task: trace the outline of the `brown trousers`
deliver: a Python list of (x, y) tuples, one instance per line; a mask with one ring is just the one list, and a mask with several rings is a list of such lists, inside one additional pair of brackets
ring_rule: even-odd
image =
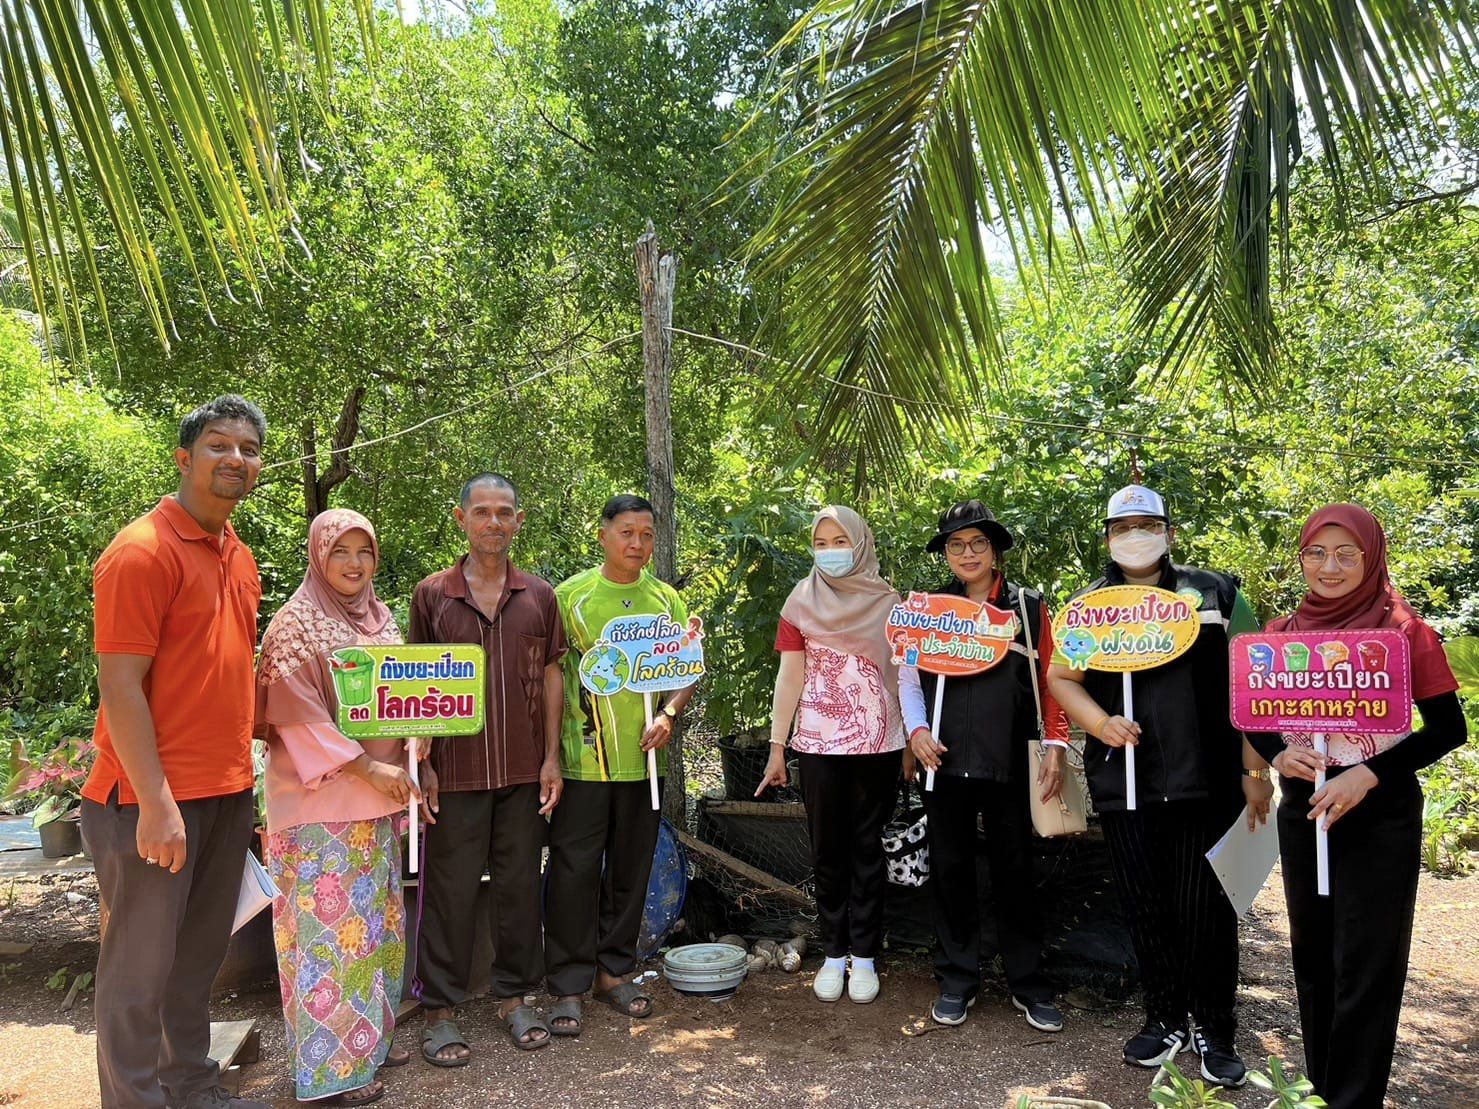
[(209, 995), (230, 938), (253, 821), (252, 791), (179, 803), (187, 838), (187, 863), (177, 875), (141, 859), (136, 849), (137, 805), (119, 805), (116, 790), (106, 805), (84, 799), (81, 826), (93, 856), (106, 925), (102, 938), (96, 981), (95, 1009), (101, 1104), (106, 1108), (150, 1109), (183, 1103), (192, 1093), (216, 1085), (219, 1067), (209, 1057)]

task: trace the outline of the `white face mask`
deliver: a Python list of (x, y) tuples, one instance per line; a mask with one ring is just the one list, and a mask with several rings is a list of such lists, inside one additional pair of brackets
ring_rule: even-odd
[(1153, 534), (1140, 530), (1133, 530), (1123, 535), (1109, 538), (1108, 545), (1111, 558), (1123, 568), (1136, 570), (1147, 568), (1159, 562), (1169, 547), (1166, 533)]

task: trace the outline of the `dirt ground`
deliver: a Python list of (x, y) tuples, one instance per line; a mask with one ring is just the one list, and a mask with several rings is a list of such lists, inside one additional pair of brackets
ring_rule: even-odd
[[(946, 1030), (927, 1023), (927, 1008), (936, 993), (926, 964), (913, 958), (890, 960), (883, 968), (883, 994), (872, 1006), (822, 1005), (809, 994), (809, 973), (790, 976), (772, 970), (749, 981), (734, 999), (719, 1003), (684, 998), (656, 982), (657, 1015), (648, 1022), (629, 1022), (601, 1006), (589, 1008), (585, 1035), (534, 1053), (516, 1053), (494, 1020), (491, 1002), (474, 1003), (462, 1015), (477, 1055), (470, 1066), (437, 1071), (416, 1059), (406, 1068), (382, 1072), (390, 1091), (382, 1104), (403, 1106), (576, 1105), (811, 1106), (828, 1101), (848, 1106), (1004, 1105), (1022, 1091), (1097, 1098), (1118, 1109), (1146, 1105), (1151, 1074), (1121, 1064), (1119, 1046), (1139, 1025), (1134, 1007), (1096, 1007), (1092, 998), (1070, 994), (1065, 1032), (1049, 1036), (1030, 1030), (998, 992), (985, 994), (965, 1026)], [(91, 995), (84, 992), (69, 1013), (59, 1012), (64, 994), (45, 985), (59, 968), (88, 971), (96, 958), (96, 902), (91, 876), (57, 876), (0, 887), (0, 942), (35, 945), (22, 955), (0, 955), (0, 1104), (56, 1108), (97, 1105)], [(1389, 1105), (1452, 1109), (1479, 1104), (1475, 1035), (1479, 993), (1479, 874), (1461, 880), (1422, 878), (1410, 973)], [(1276, 877), (1266, 887), (1244, 927), (1239, 1047), (1250, 1064), (1272, 1053), (1298, 1064), (1301, 1056), (1281, 886)], [(216, 1019), (256, 1018), (262, 1037), (262, 1059), (242, 1072), (242, 1092), (283, 1105), (293, 1104), (275, 993), (264, 992), (221, 998), (212, 1012)], [(1227, 1096), (1239, 1108), (1266, 1105), (1266, 1098), (1249, 1088)], [(420, 1018), (412, 1018), (407, 1039), (414, 1048)]]

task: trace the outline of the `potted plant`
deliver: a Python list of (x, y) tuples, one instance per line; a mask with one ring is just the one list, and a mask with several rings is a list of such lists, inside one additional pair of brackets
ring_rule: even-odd
[(95, 749), (90, 739), (71, 738), (63, 741), (47, 753), (35, 759), (29, 758), (19, 740), (13, 741), (11, 756), (12, 780), (5, 799), (31, 808), (32, 822), (40, 834), (43, 856), (49, 858), (71, 857), (83, 849), (80, 831), (80, 814), (81, 792)]

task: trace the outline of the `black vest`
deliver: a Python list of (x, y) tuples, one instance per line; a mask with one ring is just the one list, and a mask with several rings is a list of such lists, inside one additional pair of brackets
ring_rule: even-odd
[[(1229, 715), (1229, 641), (1226, 629), (1236, 600), (1239, 581), (1234, 576), (1168, 563), (1157, 586), (1172, 591), (1195, 590), (1201, 594), (1199, 634), (1189, 650), (1165, 666), (1133, 673), (1134, 714), (1142, 732), (1136, 752), (1137, 799), (1140, 806), (1182, 800), (1206, 800), (1231, 820), (1242, 803), (1241, 734), (1231, 727)], [(1095, 808), (1100, 811), (1123, 811), (1125, 806), (1124, 757), (1096, 739), (1088, 737), (1084, 759), (1087, 778)], [(1123, 714), (1122, 674), (1090, 670), (1085, 675), (1084, 687), (1106, 714)], [(1111, 564), (1105, 576), (1080, 592), (1126, 583), (1118, 565)]]
[[(966, 778), (1010, 782), (1024, 780), (1027, 770), (1027, 743), (1038, 737), (1037, 715), (1032, 690), (1025, 630), (1020, 627), (1014, 643), (1019, 649), (1010, 650), (1004, 660), (991, 669), (975, 675), (947, 678), (937, 738), (946, 750), (939, 773)], [(1044, 649), (1038, 642), (1041, 619), (1041, 596), (1005, 581), (993, 604), (1022, 618), (1018, 598), (1024, 593), (1034, 651)], [(920, 678), (927, 713), (932, 712), (937, 676), (921, 671)], [(954, 581), (939, 592), (965, 596), (965, 588)]]

